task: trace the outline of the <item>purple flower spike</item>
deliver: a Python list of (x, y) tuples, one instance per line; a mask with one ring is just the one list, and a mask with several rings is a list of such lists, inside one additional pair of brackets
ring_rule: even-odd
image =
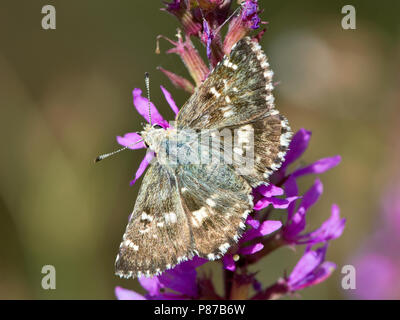
[[(289, 171), (288, 167), (300, 158), (308, 148), (311, 138), (311, 132), (301, 128), (288, 143), (288, 135), (281, 142), (289, 149), (281, 148), (279, 156), (286, 156), (280, 168), (272, 166), (274, 174), (261, 185), (253, 189), (251, 195), (226, 202), (218, 201), (218, 190), (214, 201), (202, 191), (196, 204), (182, 203), (184, 211), (193, 210), (195, 217), (197, 208), (207, 205), (215, 208), (209, 212), (222, 212), (233, 219), (235, 230), (222, 221), (214, 222), (201, 213), (203, 222), (192, 230), (195, 242), (186, 243), (188, 251), (197, 253), (210, 259), (195, 257), (189, 261), (182, 262), (185, 258), (181, 254), (174, 256), (180, 263), (171, 269), (172, 264), (160, 268), (157, 277), (140, 277), (138, 281), (146, 292), (144, 295), (119, 287), (115, 287), (115, 295), (120, 299), (174, 300), (179, 299), (275, 299), (321, 282), (330, 276), (335, 268), (335, 264), (324, 260), (328, 243), (342, 235), (347, 220), (340, 217), (340, 208), (336, 205), (332, 206), (331, 215), (318, 229), (306, 230), (309, 210), (319, 199), (323, 191), (323, 185), (318, 178), (306, 192), (298, 187), (303, 185), (298, 179), (305, 175), (322, 173), (338, 165), (341, 160), (340, 156), (325, 158)], [(160, 53), (160, 39), (166, 40), (170, 46), (166, 53), (173, 53), (179, 56), (193, 80), (187, 79), (171, 71), (158, 67), (169, 79), (174, 86), (192, 94), (202, 86), (218, 63), (222, 61), (224, 55), (229, 55), (234, 44), (249, 35), (254, 47), (266, 30), (259, 27), (266, 22), (260, 20), (261, 0), (242, 0), (238, 8), (232, 0), (166, 0), (163, 10), (175, 16), (182, 25), (177, 29), (176, 42), (163, 35), (157, 36), (156, 53)], [(277, 280), (272, 286), (266, 287), (256, 279), (257, 271), (252, 271), (252, 266), (275, 250), (287, 246), (292, 246), (307, 245), (305, 252), (288, 276)], [(148, 101), (140, 88), (133, 89), (133, 107), (149, 122), (149, 107), (152, 125), (158, 124), (168, 131), (170, 125), (157, 110), (156, 106)], [(167, 221), (164, 210), (141, 215), (141, 219), (147, 221), (145, 226), (163, 232), (161, 245), (175, 245), (170, 241), (180, 244), (179, 239), (162, 240), (165, 235), (168, 239), (168, 226), (171, 221)], [(199, 274), (196, 268), (215, 259), (221, 259), (224, 270), (224, 295), (216, 291), (210, 274)], [(141, 139), (140, 133), (131, 132), (117, 137), (118, 143), (130, 149), (143, 149), (146, 145), (142, 142), (133, 145)], [(130, 184), (135, 183), (145, 172), (155, 155), (152, 150), (148, 150)], [(215, 231), (219, 234), (217, 246), (207, 246), (209, 233), (199, 242), (195, 234), (210, 232), (211, 225), (216, 227)], [(159, 86), (176, 117), (179, 113), (179, 109), (168, 90), (163, 86)], [(204, 60), (194, 44), (199, 41), (203, 44), (209, 61)], [(243, 206), (243, 201), (254, 204), (253, 208)], [(232, 67), (233, 78), (241, 70)], [(190, 229), (192, 218), (189, 213), (187, 224)], [(257, 49), (257, 58), (262, 62), (263, 58)], [(320, 244), (318, 249), (311, 249), (315, 244)], [(150, 275), (146, 268), (140, 272)], [(229, 27), (227, 31), (221, 29), (225, 26)], [(123, 246), (128, 244), (124, 238)], [(180, 186), (178, 191), (185, 192)], [(258, 154), (262, 157), (268, 154)]]
[(319, 283), (323, 281), (330, 276), (337, 266), (331, 262), (324, 262), (326, 252), (327, 248), (327, 245), (324, 246), (314, 251), (312, 251), (307, 248), (304, 255), (299, 261), (294, 268), (292, 272), (286, 281), (290, 291), (295, 291), (300, 290), (305, 288)]

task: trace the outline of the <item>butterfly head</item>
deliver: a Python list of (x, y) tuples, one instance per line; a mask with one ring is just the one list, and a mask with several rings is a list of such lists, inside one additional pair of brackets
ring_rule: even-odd
[(139, 134), (140, 134), (146, 146), (147, 147), (153, 150), (157, 153), (158, 150), (160, 146), (161, 142), (165, 137), (166, 136), (167, 130), (160, 125), (156, 124), (151, 125), (147, 124), (144, 128)]

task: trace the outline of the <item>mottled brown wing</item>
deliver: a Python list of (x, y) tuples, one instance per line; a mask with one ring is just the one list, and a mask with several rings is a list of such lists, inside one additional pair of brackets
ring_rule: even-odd
[(284, 160), (292, 134), (287, 120), (275, 109), (272, 80), (273, 74), (266, 57), (259, 44), (246, 37), (238, 42), (233, 48), (229, 56), (225, 56), (205, 81), (190, 98), (179, 113), (177, 119), (177, 128), (231, 130), (233, 135), (235, 135), (234, 152), (239, 157), (248, 153), (249, 144), (253, 145), (253, 155), (254, 165), (250, 170), (242, 171), (243, 161), (234, 160), (232, 167), (254, 187), (266, 182), (271, 174), (279, 168)]
[(193, 256), (191, 234), (186, 214), (182, 207), (177, 182), (174, 175), (165, 167), (156, 162), (148, 169), (144, 178), (136, 201), (135, 206), (121, 243), (116, 261), (116, 275), (127, 278), (156, 275)]
[(231, 245), (238, 241), (245, 227), (245, 221), (247, 216), (253, 207), (253, 199), (251, 194), (252, 190), (249, 184), (230, 167), (222, 164), (212, 162), (212, 163), (200, 165), (184, 165), (177, 168), (176, 173), (180, 194), (192, 235), (194, 248), (197, 255), (213, 260), (220, 258), (224, 255)]
[(274, 98), (272, 94), (273, 86), (272, 79), (273, 73), (270, 69), (266, 57), (259, 44), (246, 37), (238, 42), (232, 49), (229, 56), (225, 56), (208, 77), (188, 100), (177, 116), (177, 128), (188, 128), (196, 129), (219, 128), (246, 123), (266, 116), (270, 113), (278, 113), (274, 108)]

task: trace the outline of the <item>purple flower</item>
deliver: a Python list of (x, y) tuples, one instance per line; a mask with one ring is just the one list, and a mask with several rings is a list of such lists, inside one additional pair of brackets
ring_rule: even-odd
[(196, 268), (209, 261), (195, 256), (192, 260), (181, 263), (174, 268), (166, 271), (161, 275), (149, 278), (144, 277), (138, 278), (141, 285), (148, 293), (144, 296), (143, 296), (133, 291), (125, 289), (117, 286), (115, 290), (116, 297), (120, 300), (166, 300), (189, 299), (194, 299), (198, 297), (199, 293), (199, 289), (197, 281), (197, 273)]
[(312, 186), (304, 195), (296, 212), (292, 211), (294, 207), (290, 207), (288, 211), (288, 220), (282, 231), (283, 238), (290, 244), (313, 244), (326, 242), (340, 237), (344, 229), (346, 220), (340, 218), (340, 208), (336, 205), (332, 205), (331, 217), (327, 220), (317, 229), (309, 233), (301, 234), (304, 230), (306, 226), (306, 216), (308, 209), (316, 203), (321, 195), (323, 190), (322, 182), (317, 178)]
[[(149, 123), (149, 103), (148, 99), (142, 96), (142, 90), (137, 88), (133, 89), (133, 103), (135, 107), (139, 114), (143, 116), (143, 117)], [(123, 137), (117, 135), (117, 142), (121, 145), (127, 147), (131, 149), (135, 149), (146, 148), (143, 142), (135, 144), (138, 141), (142, 139), (140, 135), (136, 132), (126, 133)], [(132, 185), (140, 178), (155, 155), (153, 151), (148, 150), (144, 158), (140, 164), (138, 169), (135, 174), (135, 178), (129, 183)], [(170, 126), (168, 122), (161, 115), (156, 108), (153, 103), (150, 103), (151, 112), (151, 116), (153, 124), (158, 124), (165, 128), (169, 128)], [(179, 110), (170, 93), (161, 85), (161, 89), (169, 105), (176, 115), (179, 111)]]
[[(262, 243), (261, 238), (274, 232), (281, 228), (282, 224), (280, 221), (270, 220), (265, 221), (261, 222), (249, 216), (247, 219), (246, 224), (251, 227), (250, 229), (245, 232), (235, 248), (230, 250), (227, 254), (224, 255), (222, 260), (224, 265), (224, 268), (233, 272), (236, 268), (235, 261), (239, 255), (245, 256), (254, 254), (262, 250), (265, 247)], [(260, 238), (260, 240), (250, 244), (247, 243), (257, 238)]]
[(294, 292), (319, 283), (323, 281), (330, 276), (337, 266), (333, 262), (324, 261), (327, 248), (327, 244), (322, 247), (314, 251), (310, 250), (310, 248), (306, 248), (305, 253), (296, 265), (289, 276), (285, 281), (287, 285), (290, 292)]
[(283, 198), (278, 198), (278, 196), (282, 196), (284, 194), (284, 190), (281, 188), (271, 184), (267, 185), (262, 185), (256, 188), (254, 192), (254, 196), (257, 200), (255, 201), (254, 210), (261, 210), (267, 207), (271, 204), (275, 209), (287, 209), (292, 202), (299, 198), (297, 195), (295, 196)]
[[(290, 143), (288, 152), (285, 157), (285, 160), (280, 169), (277, 173), (275, 173), (272, 179), (282, 179), (286, 176), (288, 176), (287, 171), (288, 166), (300, 158), (305, 151), (308, 147), (311, 137), (311, 132), (304, 129), (300, 129), (293, 137)], [(341, 158), (338, 154), (336, 156), (320, 159), (311, 164), (301, 168), (295, 170), (291, 175), (297, 178), (309, 174), (321, 174), (337, 166), (341, 162)]]
[(243, 11), (242, 9), (241, 17), (242, 21), (246, 23), (249, 28), (254, 29), (258, 29), (260, 25), (261, 21), (261, 20), (258, 16), (259, 10), (257, 0), (246, 0), (243, 6)]

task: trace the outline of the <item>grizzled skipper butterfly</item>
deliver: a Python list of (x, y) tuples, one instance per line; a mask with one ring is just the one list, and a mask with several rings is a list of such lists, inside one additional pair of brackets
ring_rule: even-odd
[[(287, 151), (292, 134), (287, 121), (275, 108), (273, 94), (273, 73), (259, 44), (246, 37), (238, 42), (197, 89), (180, 111), (173, 127), (166, 129), (159, 126), (146, 125), (141, 133), (142, 139), (156, 155), (144, 178), (131, 216), (122, 240), (116, 262), (116, 274), (126, 278), (157, 275), (196, 255), (212, 260), (221, 258), (232, 245), (237, 242), (245, 228), (245, 221), (253, 206), (252, 188), (267, 182), (271, 174), (279, 168)], [(216, 133), (226, 130), (234, 131), (233, 147), (230, 153), (223, 147), (209, 147), (209, 142)], [(252, 154), (252, 165), (243, 171), (245, 154)], [(202, 155), (207, 148), (212, 161)], [(205, 135), (211, 138), (203, 139)], [(224, 136), (224, 141), (230, 140)]]

